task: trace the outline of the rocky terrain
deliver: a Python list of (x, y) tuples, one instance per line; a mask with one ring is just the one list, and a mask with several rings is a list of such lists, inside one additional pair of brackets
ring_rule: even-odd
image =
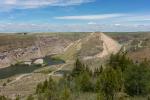
[(150, 50), (150, 33), (148, 32), (132, 32), (130, 33), (124, 32), (120, 33), (106, 33), (108, 34), (114, 39), (116, 40), (123, 45), (123, 49), (127, 52), (127, 55), (128, 57), (136, 62), (140, 62), (144, 60), (148, 60), (149, 62), (150, 58), (149, 52)]
[[(66, 38), (66, 36), (59, 35), (55, 36), (47, 35), (36, 35), (32, 37), (37, 38), (30, 44), (33, 44), (23, 48), (19, 47), (13, 48), (15, 49), (4, 51), (6, 52), (1, 53), (0, 68), (1, 66), (0, 72), (2, 76), (0, 78), (1, 78), (0, 85), (0, 93), (1, 95), (5, 95), (11, 97), (16, 97), (16, 95), (20, 95), (22, 97), (28, 95), (34, 91), (35, 87), (39, 82), (43, 81), (49, 77), (50, 76), (57, 80), (60, 77), (62, 77), (63, 72), (69, 72), (71, 71), (74, 64), (74, 62), (79, 56), (79, 58), (88, 62), (90, 61), (96, 64), (96, 63), (100, 62), (100, 59), (102, 59), (109, 55), (117, 53), (121, 48), (121, 45), (116, 41), (107, 35), (103, 34), (105, 33), (100, 33), (96, 32), (98, 33), (92, 33), (84, 35), (86, 36), (75, 38), (77, 39), (71, 39), (75, 36), (73, 34), (72, 37)], [(61, 59), (65, 61), (65, 63), (56, 63), (53, 65), (42, 66), (40, 67), (32, 65), (16, 65), (8, 67), (10, 64), (14, 64), (18, 62), (22, 62), (26, 60), (26, 64), (29, 64), (28, 60), (29, 61), (36, 58), (41, 58), (49, 55), (53, 55), (54, 59)], [(43, 59), (39, 59), (41, 63), (41, 61)]]
[[(127, 52), (127, 56), (135, 61), (138, 61), (146, 59), (150, 59), (149, 53), (150, 47), (149, 42), (150, 44), (150, 39), (149, 34), (145, 33), (145, 35), (127, 34), (128, 35), (122, 34), (103, 33), (99, 32), (94, 32), (92, 33), (87, 33), (82, 36), (78, 35), (77, 36), (72, 34), (70, 35), (63, 34), (56, 35), (44, 34), (32, 35), (30, 39), (25, 36), (23, 40), (19, 38), (15, 42), (11, 41), (14, 47), (12, 49), (7, 47), (1, 43), (0, 48), (4, 48), (0, 52), (0, 95), (4, 95), (10, 97), (15, 97), (19, 94), (23, 99), (23, 97), (33, 93), (35, 90), (36, 85), (40, 82), (42, 82), (50, 76), (55, 80), (59, 80), (63, 75), (65, 73), (72, 71), (73, 66), (76, 59), (79, 58), (84, 63), (88, 64), (91, 69), (95, 69), (101, 65), (105, 66), (105, 63), (108, 59), (111, 54), (115, 54), (121, 50)], [(61, 60), (61, 63), (54, 63), (48, 60), (50, 64), (43, 66), (37, 66), (30, 64), (31, 60), (39, 58), (37, 61), (43, 63), (45, 62), (44, 56), (49, 56), (53, 58), (55, 62), (58, 60)], [(14, 65), (18, 62), (24, 62), (28, 65), (18, 65), (20, 64)], [(22, 40), (23, 47), (18, 42)], [(12, 67), (8, 65), (14, 64)], [(10, 35), (9, 38), (13, 38)]]
[[(116, 54), (121, 48), (121, 45), (116, 41), (110, 37), (106, 35), (103, 33), (93, 33), (88, 37), (90, 38), (87, 38), (88, 43), (87, 44), (94, 43), (92, 44), (90, 45), (94, 47), (90, 47), (90, 49), (86, 49), (90, 51), (86, 54), (88, 54), (88, 56), (85, 56), (84, 60), (85, 59), (100, 58), (103, 58), (112, 54)], [(95, 54), (94, 54), (90, 56), (90, 53), (89, 52), (93, 52), (95, 51)], [(83, 52), (86, 52), (86, 50), (83, 50)], [(93, 43), (92, 40), (96, 42)], [(97, 51), (94, 50), (94, 48), (97, 50)], [(98, 39), (95, 39), (96, 38)], [(98, 43), (100, 44), (97, 44)]]
[[(25, 41), (22, 40), (22, 44), (18, 43), (20, 42), (19, 38), (17, 42), (17, 40), (15, 40), (14, 44), (12, 42), (14, 41), (9, 41), (11, 42), (6, 44), (8, 44), (8, 47), (3, 47), (7, 45), (3, 45), (0, 48), (2, 48), (3, 48), (3, 50), (1, 49), (0, 54), (0, 68), (9, 66), (10, 64), (14, 64), (18, 62), (25, 61), (29, 61), (33, 59), (43, 57), (47, 55), (50, 55), (60, 53), (69, 45), (72, 41), (68, 39), (62, 38), (58, 36), (42, 35), (34, 35), (36, 36), (32, 36), (32, 41), (27, 41), (28, 39), (27, 37)], [(15, 48), (13, 47), (11, 50), (11, 44), (13, 44), (13, 46), (15, 46)], [(14, 37), (15, 36), (9, 36), (10, 39)], [(27, 46), (23, 46), (23, 44), (25, 45)], [(8, 48), (9, 46), (10, 48)]]

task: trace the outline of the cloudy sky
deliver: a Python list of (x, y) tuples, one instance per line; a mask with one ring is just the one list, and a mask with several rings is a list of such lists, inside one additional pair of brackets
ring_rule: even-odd
[(150, 0), (0, 0), (0, 32), (64, 32), (76, 31), (74, 32), (83, 31), (150, 31)]

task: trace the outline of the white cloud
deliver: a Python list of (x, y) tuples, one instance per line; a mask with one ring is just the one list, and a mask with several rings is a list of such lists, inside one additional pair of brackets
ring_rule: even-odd
[(4, 0), (4, 4), (11, 5), (12, 5), (16, 4), (17, 0)]
[(124, 16), (123, 14), (101, 14), (97, 15), (90, 15), (76, 16), (64, 16), (58, 17), (54, 17), (54, 19), (59, 19), (72, 20), (98, 20), (103, 19), (114, 18)]
[(95, 22), (88, 22), (89, 25), (94, 25), (98, 23)]
[(36, 8), (48, 6), (64, 6), (79, 5), (85, 3), (93, 2), (95, 0), (0, 0), (0, 9), (3, 10), (19, 9), (23, 9)]
[(113, 19), (113, 22), (116, 22), (114, 21), (119, 22), (139, 22), (146, 21), (150, 21), (150, 14), (124, 14), (124, 16), (119, 17), (121, 18)]
[(96, 21), (96, 25), (97, 24), (100, 23), (115, 24), (117, 25), (115, 26), (119, 26), (118, 22), (119, 23), (137, 23), (141, 22), (140, 23), (145, 21), (146, 22), (147, 20), (147, 24), (149, 22), (150, 24), (150, 14), (139, 14), (141, 13), (137, 14), (123, 13), (122, 14), (120, 13), (112, 13), (108, 14), (104, 14), (90, 15), (84, 15), (70, 16), (66, 16), (54, 17), (54, 19), (65, 20), (78, 20), (85, 21), (89, 21), (88, 24), (95, 24), (95, 22), (92, 21)]
[(113, 24), (116, 26), (121, 26), (121, 24)]
[(22, 23), (24, 24), (19, 23), (21, 24), (13, 23), (8, 23), (6, 24), (0, 24), (0, 32), (85, 32), (102, 31), (117, 31), (115, 32), (120, 31), (150, 31), (150, 24), (145, 25), (141, 24), (137, 25), (120, 25), (119, 27), (113, 24), (92, 24), (90, 25), (86, 24), (82, 25), (78, 24), (59, 25), (45, 24), (28, 24)]
[[(92, 15), (76, 16), (65, 16), (61, 19), (63, 20), (67, 20), (68, 18), (70, 19), (69, 22), (70, 24), (63, 25), (61, 22), (61, 24), (58, 22), (52, 24), (40, 23), (39, 24), (30, 22), (30, 24), (26, 22), (23, 21), (23, 22), (14, 23), (10, 21), (9, 21), (6, 23), (1, 21), (0, 28), (0, 32), (38, 32), (49, 32), (47, 31), (56, 32), (62, 32), (66, 31), (68, 32), (72, 31), (76, 32), (85, 31), (83, 32), (90, 31), (150, 31), (150, 21), (147, 19), (150, 19), (150, 15), (149, 14), (145, 15), (147, 14), (100, 14), (96, 15)], [(70, 21), (72, 20), (78, 20), (76, 21)]]

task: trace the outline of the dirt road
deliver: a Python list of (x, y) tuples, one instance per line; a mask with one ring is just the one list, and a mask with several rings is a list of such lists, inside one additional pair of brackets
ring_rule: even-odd
[(8, 85), (10, 85), (20, 80), (24, 77), (31, 75), (33, 74), (31, 73), (27, 74), (23, 74), (19, 76), (14, 80), (7, 84)]

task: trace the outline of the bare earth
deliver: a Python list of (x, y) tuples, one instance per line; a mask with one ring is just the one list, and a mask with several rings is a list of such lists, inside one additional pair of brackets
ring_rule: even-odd
[[(99, 40), (102, 41), (103, 41), (103, 51), (98, 54), (94, 56), (92, 56), (84, 57), (84, 60), (92, 59), (97, 58), (102, 58), (109, 55), (114, 54), (115, 54), (120, 50), (122, 46), (116, 41), (103, 33), (95, 33), (99, 35)], [(91, 33), (91, 35), (94, 35), (94, 33)]]

